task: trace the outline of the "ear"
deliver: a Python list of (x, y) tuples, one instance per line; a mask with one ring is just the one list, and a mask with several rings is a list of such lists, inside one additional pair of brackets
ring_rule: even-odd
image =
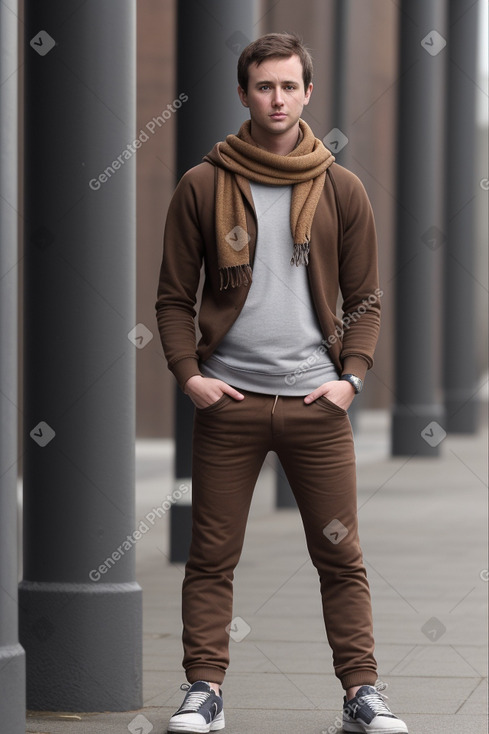
[(248, 107), (249, 106), (247, 100), (247, 93), (239, 86), (238, 86), (237, 90), (241, 102), (244, 107)]
[(310, 83), (305, 93), (304, 104), (305, 105), (307, 105), (309, 103), (310, 99), (313, 89), (313, 85), (314, 84)]

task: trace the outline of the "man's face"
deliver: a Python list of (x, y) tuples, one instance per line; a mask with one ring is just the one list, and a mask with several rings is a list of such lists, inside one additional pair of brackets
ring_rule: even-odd
[(302, 65), (298, 56), (294, 55), (288, 58), (275, 58), (264, 61), (258, 66), (254, 63), (250, 65), (248, 87), (246, 92), (239, 87), (238, 91), (242, 104), (249, 108), (252, 124), (271, 134), (283, 134), (292, 128), (300, 118), (304, 106), (308, 104), (313, 87), (312, 83), (305, 91), (302, 73)]

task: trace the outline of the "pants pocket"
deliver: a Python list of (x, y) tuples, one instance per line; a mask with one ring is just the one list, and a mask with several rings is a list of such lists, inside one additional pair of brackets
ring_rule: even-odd
[(196, 411), (200, 414), (207, 414), (212, 413), (219, 410), (233, 400), (227, 393), (223, 393), (223, 395), (215, 402), (210, 405), (203, 408), (197, 408), (196, 406)]
[(333, 412), (339, 415), (343, 415), (343, 416), (347, 415), (347, 411), (323, 395), (318, 398), (315, 402), (320, 406), (324, 408), (330, 412)]

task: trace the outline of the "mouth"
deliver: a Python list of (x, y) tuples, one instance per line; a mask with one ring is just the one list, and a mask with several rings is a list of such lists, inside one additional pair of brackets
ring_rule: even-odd
[(286, 113), (281, 112), (278, 112), (271, 114), (270, 117), (275, 120), (280, 120), (285, 119), (286, 115), (287, 117)]

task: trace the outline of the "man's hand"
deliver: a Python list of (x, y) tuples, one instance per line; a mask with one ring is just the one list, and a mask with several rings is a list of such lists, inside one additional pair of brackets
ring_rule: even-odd
[(188, 379), (184, 386), (184, 391), (192, 400), (195, 406), (200, 409), (208, 407), (219, 400), (223, 394), (227, 394), (234, 399), (238, 401), (244, 399), (244, 396), (228, 384), (221, 380), (213, 378), (207, 378), (200, 375), (194, 375)]
[(308, 404), (313, 402), (320, 397), (323, 396), (343, 409), (347, 410), (351, 404), (355, 395), (355, 391), (351, 383), (346, 380), (337, 380), (324, 383), (304, 398), (304, 402)]

